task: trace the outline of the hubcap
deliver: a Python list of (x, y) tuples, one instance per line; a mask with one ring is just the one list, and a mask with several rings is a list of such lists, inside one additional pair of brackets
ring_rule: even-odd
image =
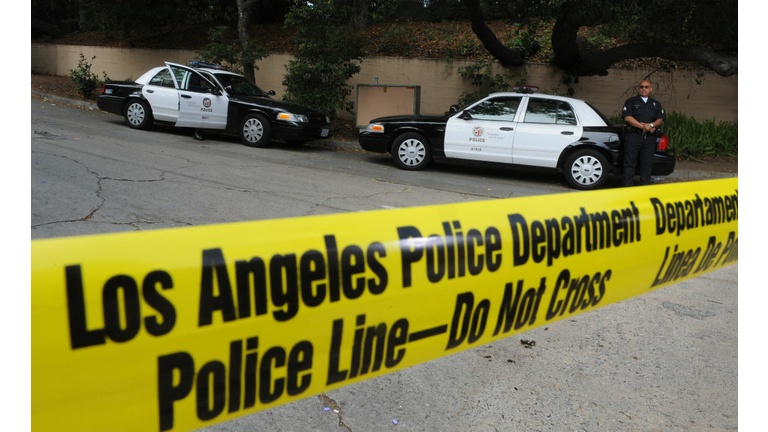
[(134, 103), (129, 106), (127, 113), (128, 121), (133, 125), (139, 126), (143, 122), (145, 115), (144, 109), (142, 105), (138, 103)]
[(408, 166), (418, 166), (423, 162), (426, 156), (426, 147), (421, 141), (414, 139), (409, 139), (400, 144), (398, 151), (398, 157), (402, 163)]
[(576, 159), (572, 165), (571, 170), (572, 178), (578, 183), (585, 185), (592, 185), (598, 182), (601, 178), (603, 174), (603, 167), (600, 161), (595, 157), (589, 155), (585, 155)]
[(262, 138), (264, 131), (263, 125), (256, 119), (250, 119), (246, 121), (243, 127), (243, 135), (249, 142), (254, 143), (258, 142)]

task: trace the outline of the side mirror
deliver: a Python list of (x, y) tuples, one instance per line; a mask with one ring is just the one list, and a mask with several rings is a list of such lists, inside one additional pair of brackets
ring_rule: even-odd
[(266, 93), (270, 96), (275, 96), (276, 94), (277, 93), (273, 90), (271, 90)]
[(458, 118), (465, 120), (469, 120), (473, 118), (472, 117), (468, 110), (466, 110), (459, 114)]
[(460, 107), (457, 105), (451, 105), (449, 109), (449, 112), (452, 114), (458, 112), (458, 111)]

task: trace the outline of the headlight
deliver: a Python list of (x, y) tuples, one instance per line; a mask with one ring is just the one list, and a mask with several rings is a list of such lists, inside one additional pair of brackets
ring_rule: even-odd
[(306, 115), (295, 114), (291, 113), (284, 112), (278, 114), (277, 117), (278, 120), (292, 121), (293, 122), (308, 123), (308, 119)]
[(384, 133), (384, 125), (376, 123), (369, 123), (366, 129), (367, 132)]

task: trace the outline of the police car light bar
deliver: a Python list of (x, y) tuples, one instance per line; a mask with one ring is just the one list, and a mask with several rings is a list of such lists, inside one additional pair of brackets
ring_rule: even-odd
[(540, 88), (536, 86), (526, 85), (521, 85), (519, 86), (515, 86), (514, 85), (513, 90), (518, 93), (529, 94), (536, 93), (539, 89)]
[(190, 61), (189, 65), (192, 67), (199, 68), (205, 68), (221, 70), (227, 70), (229, 69), (225, 66), (218, 65), (210, 63), (198, 61)]

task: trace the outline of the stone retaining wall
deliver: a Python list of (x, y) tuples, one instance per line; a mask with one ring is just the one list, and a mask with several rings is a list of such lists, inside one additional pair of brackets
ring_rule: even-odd
[[(456, 72), (458, 68), (472, 62), (463, 60), (409, 59), (394, 57), (366, 57), (361, 64), (361, 72), (350, 79), (350, 85), (364, 84), (415, 85), (421, 86), (421, 113), (443, 113), (464, 93), (472, 88)], [(113, 80), (135, 79), (150, 68), (161, 65), (165, 61), (186, 64), (196, 56), (193, 50), (159, 50), (40, 44), (32, 44), (31, 62), (32, 73), (67, 76), (69, 70), (77, 67), (81, 52), (92, 65), (92, 71), (101, 77), (103, 71)], [(680, 111), (699, 120), (738, 121), (738, 76), (724, 78), (710, 71), (701, 75), (694, 71), (677, 70), (673, 72), (653, 72), (651, 79), (654, 84), (654, 97), (662, 103), (667, 112)], [(606, 77), (581, 77), (575, 86), (575, 97), (588, 101), (609, 116), (618, 114), (625, 99), (634, 94), (636, 85), (650, 70), (626, 70), (613, 68)], [(278, 98), (284, 94), (282, 79), (286, 72), (285, 65), (291, 55), (276, 53), (257, 63), (256, 82), (263, 90), (275, 90)], [(533, 64), (511, 71), (529, 84), (539, 86), (541, 92), (563, 94), (566, 88), (558, 83), (564, 75), (560, 70), (546, 65)], [(356, 90), (349, 98), (356, 101)], [(504, 73), (499, 66), (494, 73)]]

